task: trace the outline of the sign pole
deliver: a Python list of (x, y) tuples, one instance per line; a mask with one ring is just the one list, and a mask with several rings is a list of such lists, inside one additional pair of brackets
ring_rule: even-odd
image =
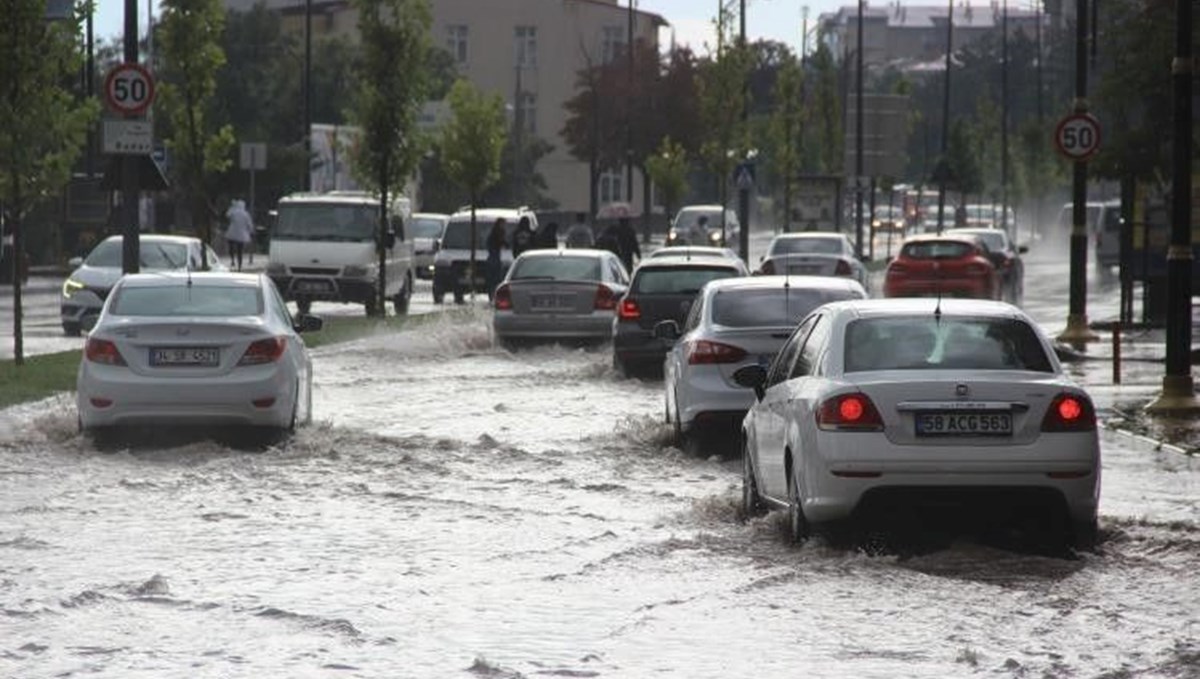
[[(140, 231), (138, 201), (139, 195), (138, 157), (133, 155), (123, 155), (120, 161), (122, 168), (121, 176), (122, 196), (121, 200), (123, 245), (122, 250), (122, 273), (135, 273), (139, 272), (140, 252)], [(138, 0), (125, 0), (124, 42), (124, 62), (132, 64), (138, 63)]]

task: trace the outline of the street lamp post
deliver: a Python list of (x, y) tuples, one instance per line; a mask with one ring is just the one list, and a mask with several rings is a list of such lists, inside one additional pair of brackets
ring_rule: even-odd
[(949, 170), (946, 157), (948, 149), (950, 102), (950, 94), (953, 42), (953, 0), (949, 0), (947, 20), (947, 41), (946, 46), (942, 120), (941, 160), (938, 165), (939, 170), (938, 188), (937, 233), (941, 234), (944, 228), (945, 197), (947, 177)]
[[(121, 157), (122, 173), (121, 171), (123, 225), (122, 268), (123, 273), (138, 273), (140, 257), (138, 197), (139, 199), (138, 156), (126, 155)], [(125, 7), (123, 49), (125, 63), (133, 64), (138, 63), (138, 0), (126, 0)]]
[(1009, 63), (1008, 46), (1008, 21), (1007, 0), (1003, 0), (1002, 7), (1002, 52), (1001, 75), (1001, 218), (1000, 223), (1003, 230), (1009, 233), (1010, 226), (1007, 221), (1008, 211), (1009, 162), (1009, 141), (1008, 137), (1009, 115), (1009, 99), (1008, 76)]
[(632, 209), (633, 201), (634, 180), (633, 173), (633, 137), (634, 61), (634, 36), (635, 0), (629, 0), (627, 15), (627, 41), (626, 45), (627, 65), (627, 82), (628, 94), (626, 98), (627, 115), (626, 124), (625, 156), (626, 162), (626, 200)]
[(861, 258), (864, 251), (863, 246), (864, 230), (863, 197), (864, 151), (863, 147), (864, 127), (863, 95), (864, 57), (864, 7), (866, 0), (859, 0), (857, 5), (856, 52), (856, 79), (855, 134), (856, 140), (855, 163), (856, 225), (856, 238), (855, 243), (856, 255)]
[(303, 98), (304, 124), (303, 135), (305, 156), (304, 167), (304, 172), (302, 184), (305, 191), (311, 191), (311, 181), (312, 143), (311, 130), (312, 124), (311, 73), (312, 39), (312, 0), (305, 0), (305, 9), (304, 38), (305, 42), (303, 72)]
[[(749, 262), (750, 201), (750, 193), (751, 187), (746, 183), (739, 183), (738, 189), (739, 193), (739, 252), (743, 261)], [(745, 0), (740, 0), (739, 7), (739, 49), (743, 51), (742, 55), (744, 59), (747, 48), (746, 23), (746, 5)], [(743, 89), (741, 119), (743, 134), (748, 122), (750, 90), (749, 85), (749, 69), (743, 75)], [(752, 155), (748, 155), (745, 162), (749, 163), (753, 161)]]

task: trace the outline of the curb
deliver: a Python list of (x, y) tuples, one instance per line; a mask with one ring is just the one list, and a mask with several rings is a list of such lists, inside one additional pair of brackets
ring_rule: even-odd
[(1102, 429), (1131, 438), (1139, 442), (1150, 445), (1156, 451), (1162, 451), (1174, 453), (1190, 458), (1195, 457), (1197, 454), (1185, 448), (1141, 434), (1129, 430), (1111, 426), (1104, 422), (1097, 422), (1098, 426)]

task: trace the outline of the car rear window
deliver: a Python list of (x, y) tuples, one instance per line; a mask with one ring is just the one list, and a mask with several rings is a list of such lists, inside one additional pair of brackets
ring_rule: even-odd
[(781, 288), (754, 290), (721, 290), (713, 296), (711, 317), (714, 324), (730, 327), (771, 327), (794, 326), (805, 316), (820, 305), (830, 302), (862, 298), (861, 294), (849, 289), (835, 289)]
[(709, 281), (739, 276), (739, 271), (731, 267), (664, 267), (662, 268), (644, 268), (638, 271), (632, 285), (634, 292), (640, 294), (695, 294)]
[(842, 254), (843, 246), (840, 240), (832, 238), (785, 238), (777, 240), (771, 248), (771, 255), (802, 253), (827, 254)]
[(177, 285), (173, 286), (137, 287), (122, 288), (112, 301), (108, 313), (119, 316), (143, 316), (166, 317), (199, 316), (209, 317), (232, 316), (255, 316), (263, 314), (263, 302), (258, 288), (247, 286)]
[(901, 256), (913, 259), (955, 259), (967, 256), (974, 250), (974, 246), (969, 243), (958, 241), (948, 241), (931, 240), (927, 241), (911, 242), (903, 246)]
[(548, 279), (553, 280), (573, 280), (598, 281), (601, 277), (600, 259), (596, 257), (566, 256), (538, 256), (522, 258), (515, 264), (510, 280)]
[(1026, 322), (1016, 319), (964, 317), (937, 318), (932, 315), (859, 319), (849, 323), (846, 330), (844, 371), (848, 373), (875, 370), (963, 369), (972, 370), (1023, 370), (1039, 372), (1053, 372), (1052, 364), (1035, 330)]
[[(139, 246), (139, 257), (140, 267), (144, 269), (184, 269), (187, 263), (187, 246), (177, 243), (158, 243), (142, 238)], [(120, 239), (102, 241), (88, 256), (86, 262), (87, 266), (122, 268), (123, 245)]]

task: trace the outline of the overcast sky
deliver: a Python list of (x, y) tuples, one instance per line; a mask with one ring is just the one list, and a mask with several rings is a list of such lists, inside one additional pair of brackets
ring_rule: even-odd
[[(747, 0), (747, 31), (751, 39), (766, 38), (783, 41), (799, 49), (802, 20), (802, 7), (809, 6), (809, 26), (811, 30), (819, 13), (835, 11), (841, 5), (854, 5), (853, 0)], [(677, 42), (690, 45), (697, 50), (702, 50), (706, 42), (712, 44), (714, 37), (712, 20), (716, 13), (718, 0), (638, 0), (640, 8), (661, 15), (672, 25)], [(95, 30), (97, 36), (110, 37), (120, 36), (123, 28), (124, 4), (121, 0), (98, 0)], [(145, 31), (147, 0), (139, 0), (140, 24)], [(662, 37), (664, 45), (671, 39), (668, 30)], [(620, 0), (621, 6), (626, 6), (627, 0)], [(493, 0), (476, 0), (482, 4)]]

